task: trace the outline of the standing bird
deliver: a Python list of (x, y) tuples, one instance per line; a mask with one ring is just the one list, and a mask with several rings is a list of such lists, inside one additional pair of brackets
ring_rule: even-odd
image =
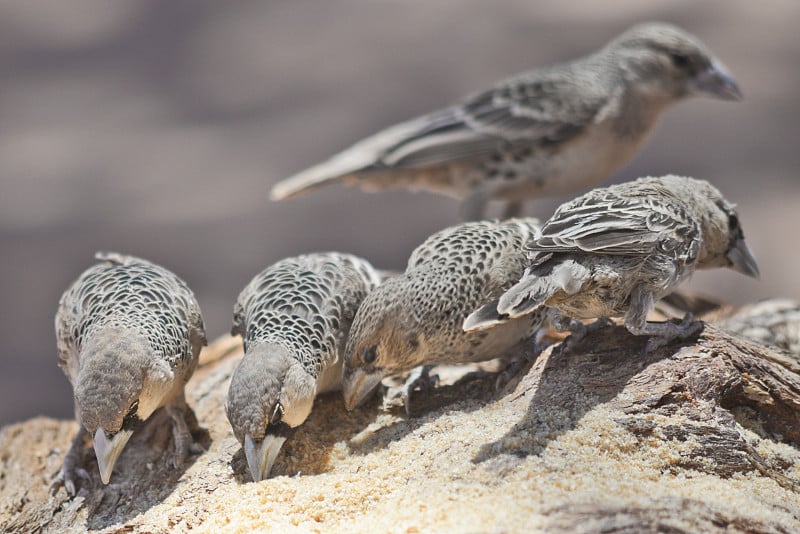
[(331, 252), (303, 255), (279, 261), (258, 274), (242, 291), (234, 308), (232, 335), (242, 335), (246, 353), (234, 372), (228, 392), (227, 415), (236, 437), (243, 446), (253, 480), (257, 482), (267, 477), (282, 445), (293, 429), (302, 424), (309, 415), (316, 395), (341, 388), (342, 356), (348, 333), (358, 306), (370, 290), (380, 284), (381, 276), (367, 261), (352, 255)]
[(182, 280), (166, 269), (142, 259), (111, 253), (99, 253), (94, 257), (101, 262), (89, 268), (61, 296), (55, 322), (58, 350), (58, 364), (66, 374), (74, 390), (75, 412), (80, 428), (64, 461), (61, 476), (68, 492), (74, 496), (76, 475), (83, 472), (78, 467), (87, 433), (91, 435), (102, 481), (108, 483), (116, 461), (129, 439), (158, 408), (165, 407), (172, 420), (175, 449), (172, 464), (180, 467), (194, 445), (186, 418), (188, 408), (184, 396), (184, 387), (196, 368), (200, 351), (206, 340), (201, 311), (192, 292)]
[(683, 339), (695, 333), (700, 326), (688, 315), (681, 324), (647, 322), (646, 318), (658, 300), (671, 292), (698, 269), (729, 267), (748, 276), (759, 277), (756, 261), (746, 244), (735, 209), (714, 186), (703, 180), (674, 176), (656, 178), (650, 177), (595, 190), (561, 206), (542, 228), (542, 233), (528, 242), (529, 264), (521, 280), (497, 299), (472, 313), (464, 323), (465, 331), (472, 332), (495, 328), (548, 306), (555, 310), (554, 323), (561, 330), (572, 329), (578, 340), (585, 331), (584, 325), (576, 320), (623, 316), (625, 325), (633, 335), (650, 335), (645, 351), (649, 351), (677, 338)]
[(539, 234), (538, 220), (532, 219), (514, 219), (503, 222), (490, 221), (466, 223), (445, 229), (431, 236), (413, 251), (404, 274), (389, 279), (369, 294), (359, 308), (347, 343), (343, 377), (346, 408), (352, 409), (359, 405), (378, 384), (383, 376), (399, 374), (421, 365), (450, 364), (484, 361), (505, 355), (508, 350), (537, 332), (542, 320), (534, 315), (510, 321), (489, 332), (464, 333), (461, 326), (467, 315), (478, 306), (499, 296), (520, 279), (525, 267), (524, 243)]
[(481, 218), (490, 199), (508, 201), (505, 217), (518, 216), (526, 199), (568, 193), (604, 180), (633, 156), (667, 106), (690, 95), (703, 95), (725, 100), (739, 100), (742, 94), (724, 65), (696, 38), (678, 27), (662, 23), (645, 23), (631, 28), (598, 51), (571, 62), (526, 72), (500, 82), (490, 90), (469, 97), (461, 103), (385, 129), (320, 164), (276, 184), (271, 191), (272, 200), (282, 200), (329, 183), (358, 184), (371, 191), (399, 187), (429, 190), (464, 199), (462, 214), (468, 221)]

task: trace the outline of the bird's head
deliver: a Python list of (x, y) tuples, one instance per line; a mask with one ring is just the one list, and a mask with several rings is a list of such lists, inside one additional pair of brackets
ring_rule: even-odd
[(421, 318), (427, 315), (424, 310), (430, 302), (426, 297), (430, 292), (414, 284), (412, 276), (404, 275), (386, 281), (368, 294), (356, 313), (347, 342), (343, 367), (343, 390), (346, 409), (352, 410), (366, 400), (379, 384), (383, 376), (394, 375), (411, 369), (421, 364), (427, 351), (424, 334), (420, 324)]
[(735, 205), (726, 200), (718, 189), (705, 180), (672, 176), (666, 176), (661, 179), (668, 185), (675, 195), (681, 197), (687, 205), (692, 207), (693, 216), (700, 224), (702, 239), (696, 267), (702, 269), (727, 267), (751, 277), (758, 278), (760, 274), (756, 260), (746, 243)]
[(303, 423), (311, 412), (317, 387), (314, 379), (287, 347), (273, 343), (262, 342), (249, 347), (233, 374), (229, 388), (226, 412), (235, 436), (242, 444), (253, 480), (257, 482), (267, 478), (283, 443), (296, 427)]
[(693, 95), (702, 95), (724, 100), (740, 100), (742, 95), (740, 89), (727, 68), (707, 47), (694, 36), (675, 26), (664, 23), (647, 23), (632, 27), (609, 44), (606, 50), (611, 51), (611, 57), (623, 70), (625, 76), (641, 94), (666, 101)]
[(137, 332), (115, 328), (105, 328), (91, 335), (82, 350), (81, 365), (74, 392), (78, 416), (82, 425), (92, 436), (102, 481), (108, 483), (116, 461), (133, 433), (162, 405), (165, 397), (174, 387), (174, 374), (167, 364), (152, 351), (146, 338)]

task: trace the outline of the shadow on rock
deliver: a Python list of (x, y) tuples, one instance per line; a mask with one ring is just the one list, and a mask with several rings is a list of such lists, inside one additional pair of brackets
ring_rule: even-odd
[[(152, 416), (141, 430), (131, 438), (119, 458), (108, 485), (104, 485), (100, 479), (96, 458), (91, 448), (86, 449), (81, 466), (88, 473), (89, 479), (80, 480), (78, 494), (75, 499), (69, 499), (61, 488), (55, 498), (65, 498), (62, 507), (66, 510), (76, 507), (67, 502), (80, 502), (87, 511), (87, 528), (92, 530), (105, 528), (116, 523), (123, 523), (159, 504), (174, 490), (183, 474), (194, 464), (199, 455), (190, 455), (181, 466), (176, 468), (172, 466), (174, 447), (171, 421), (165, 410), (161, 409)], [(190, 409), (185, 414), (194, 442), (207, 450), (211, 443), (209, 432), (199, 426), (194, 412)]]
[(357, 455), (366, 455), (377, 449), (385, 447), (387, 442), (399, 441), (424, 425), (430, 423), (448, 412), (455, 410), (466, 413), (480, 409), (495, 396), (495, 385), (499, 373), (480, 370), (464, 373), (451, 384), (439, 385), (423, 391), (415, 391), (412, 396), (411, 417), (396, 418), (405, 412), (401, 402), (389, 408), (387, 417), (394, 418), (391, 422), (372, 431), (367, 427), (371, 423), (375, 423), (381, 413), (384, 409), (379, 395), (375, 396), (367, 405), (352, 413), (361, 415), (361, 419), (365, 421), (358, 436), (348, 442), (350, 452)]
[(558, 344), (542, 353), (517, 384), (511, 383), (506, 389), (507, 402), (524, 401), (524, 397), (531, 397), (525, 416), (499, 440), (483, 445), (472, 462), (481, 463), (501, 455), (509, 455), (521, 458), (533, 454), (540, 454), (550, 441), (573, 429), (584, 415), (596, 406), (615, 398), (631, 379), (644, 368), (671, 355), (684, 345), (692, 343), (694, 338), (644, 354), (646, 336), (633, 336), (623, 326), (613, 326), (589, 333), (581, 342), (573, 345)]
[[(315, 400), (311, 413), (304, 423), (296, 428), (292, 436), (285, 441), (271, 471), (270, 477), (302, 475), (316, 475), (329, 471), (331, 455), (337, 443), (345, 443), (357, 434), (373, 420), (378, 412), (377, 401), (371, 402), (364, 408), (349, 413), (345, 409), (340, 391), (318, 396)], [(238, 447), (231, 457), (230, 464), (237, 482), (244, 483), (252, 481), (242, 447)]]

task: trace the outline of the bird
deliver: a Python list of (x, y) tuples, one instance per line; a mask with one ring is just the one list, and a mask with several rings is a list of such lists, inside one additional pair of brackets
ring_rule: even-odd
[(196, 368), (201, 348), (207, 343), (201, 311), (193, 293), (183, 280), (165, 268), (140, 258), (103, 251), (94, 255), (98, 263), (86, 269), (60, 298), (55, 320), (59, 364), (73, 387), (76, 418), (81, 426), (67, 454), (59, 477), (71, 495), (75, 495), (77, 478), (89, 476), (79, 465), (87, 435), (91, 435), (102, 482), (108, 484), (116, 462), (128, 441), (158, 409), (164, 407), (171, 418), (175, 449), (171, 460), (174, 467), (180, 466), (190, 453), (198, 450), (193, 441), (186, 417), (189, 411), (184, 395), (184, 387)]
[(507, 202), (504, 219), (520, 215), (527, 199), (568, 194), (605, 180), (633, 156), (668, 106), (689, 96), (700, 95), (723, 100), (740, 100), (743, 94), (727, 68), (702, 42), (684, 30), (668, 23), (652, 22), (633, 26), (600, 49), (584, 57), (572, 61), (525, 72), (496, 83), (491, 89), (474, 94), (457, 104), (390, 127), (351, 146), (330, 159), (275, 184), (270, 192), (273, 200), (288, 199), (325, 185), (342, 182), (374, 191), (402, 187), (427, 190), (463, 199), (461, 211), (465, 220), (481, 220), (490, 199)]
[(587, 329), (579, 320), (602, 319), (597, 325), (602, 327), (608, 317), (623, 317), (625, 326), (633, 335), (650, 336), (645, 346), (646, 353), (676, 339), (684, 339), (696, 333), (701, 326), (688, 312), (681, 324), (648, 322), (646, 317), (659, 299), (669, 294), (698, 269), (727, 267), (754, 278), (759, 278), (758, 265), (745, 240), (735, 206), (725, 199), (718, 189), (705, 180), (668, 175), (660, 177), (648, 177), (594, 190), (560, 206), (542, 228), (541, 233), (527, 243), (528, 265), (519, 282), (497, 298), (476, 309), (463, 323), (466, 332), (486, 331), (547, 307), (553, 325), (562, 331), (572, 330), (576, 343)]
[[(368, 398), (384, 376), (397, 375), (423, 365), (456, 364), (483, 361), (504, 356), (509, 350), (536, 333), (542, 324), (536, 314), (507, 322), (490, 332), (465, 333), (462, 329), (462, 322), (473, 309), (505, 292), (522, 276), (526, 259), (522, 248), (525, 242), (539, 234), (538, 221), (532, 217), (503, 221), (480, 221), (464, 223), (441, 230), (428, 238), (412, 252), (404, 273), (388, 279), (367, 295), (358, 309), (348, 338), (343, 368), (343, 386), (346, 409), (352, 410)], [(408, 391), (404, 395), (408, 412)]]
[(257, 482), (267, 478), (284, 442), (309, 416), (316, 395), (341, 389), (343, 351), (354, 315), (363, 298), (380, 283), (385, 273), (374, 268), (364, 259), (350, 254), (327, 252), (302, 255), (281, 260), (256, 275), (242, 291), (234, 307), (232, 335), (241, 335), (244, 341), (244, 356), (233, 373), (227, 396), (226, 412), (234, 433), (243, 448), (252, 479)]

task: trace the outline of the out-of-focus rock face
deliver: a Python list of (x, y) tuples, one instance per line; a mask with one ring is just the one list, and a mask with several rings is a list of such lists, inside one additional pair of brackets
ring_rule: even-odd
[[(244, 458), (229, 429), (223, 406), (228, 381), (241, 353), (230, 345), (212, 347), (187, 389), (188, 400), (207, 432), (208, 451), (176, 471), (168, 467), (147, 442), (130, 441), (108, 486), (102, 485), (91, 457), (85, 464), (91, 476), (73, 501), (61, 489), (51, 496), (47, 490), (76, 429), (75, 423), (39, 418), (0, 429), (0, 532), (56, 532), (94, 530), (117, 532), (296, 530), (328, 532), (505, 531), (745, 531), (800, 532), (800, 359), (797, 354), (800, 308), (792, 302), (774, 301), (752, 306), (707, 326), (697, 340), (642, 356), (643, 341), (619, 327), (598, 331), (565, 353), (558, 344), (544, 352), (501, 391), (494, 392), (495, 376), (484, 372), (467, 375), (457, 382), (417, 396), (415, 419), (382, 412), (377, 399), (361, 410), (346, 413), (339, 394), (320, 397), (309, 419), (285, 445), (268, 481), (250, 483)], [(734, 334), (731, 329), (741, 330), (755, 339)]]

